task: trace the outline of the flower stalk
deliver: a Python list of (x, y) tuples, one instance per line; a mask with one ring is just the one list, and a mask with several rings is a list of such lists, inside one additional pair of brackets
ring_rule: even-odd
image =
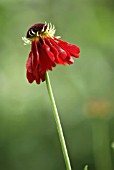
[(64, 158), (67, 170), (71, 170), (71, 166), (69, 158), (67, 149), (64, 136), (63, 133), (62, 127), (60, 121), (60, 120), (57, 109), (55, 101), (53, 94), (51, 85), (48, 73), (47, 71), (45, 74), (45, 76), (47, 88), (51, 103), (52, 108), (54, 115), (54, 117), (55, 119), (58, 132), (61, 145), (63, 154), (64, 156)]

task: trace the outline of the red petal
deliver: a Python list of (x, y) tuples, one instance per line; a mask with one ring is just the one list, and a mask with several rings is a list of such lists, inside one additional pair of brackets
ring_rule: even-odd
[(42, 82), (45, 81), (45, 72), (42, 72), (42, 74), (40, 74), (40, 79), (41, 77)]
[(37, 73), (35, 79), (37, 84), (40, 84), (40, 77), (39, 70), (37, 70)]
[(64, 63), (59, 56), (59, 52), (58, 51), (55, 47), (50, 41), (51, 40), (46, 39), (46, 43), (50, 46), (50, 49), (54, 55), (55, 59), (55, 63), (65, 65)]
[(52, 66), (53, 68), (56, 64), (53, 62), (52, 61), (50, 58), (49, 53), (48, 54), (46, 47), (47, 49), (47, 46), (39, 44), (38, 48), (39, 50), (40, 64), (39, 72), (46, 72), (48, 70), (52, 70)]
[(67, 54), (65, 50), (64, 50), (59, 46), (58, 45), (51, 37), (50, 40), (51, 44), (55, 47), (58, 52), (57, 60), (59, 61), (58, 64), (66, 65), (65, 59), (67, 58)]
[(66, 61), (67, 64), (73, 64), (74, 62), (74, 60), (72, 56), (69, 57), (71, 58), (67, 57), (65, 61)]
[(38, 67), (39, 66), (38, 61), (39, 56), (38, 49), (37, 50), (36, 45), (38, 44), (32, 43), (32, 49), (31, 47), (32, 50), (29, 55), (26, 65), (27, 71), (26, 75), (29, 82), (30, 83), (32, 83), (35, 79), (36, 81), (37, 82), (35, 83), (40, 84), (40, 79)]
[(26, 76), (28, 80), (30, 84), (31, 83), (35, 80), (34, 79), (33, 74), (29, 72), (28, 71), (27, 69)]
[(34, 58), (33, 56), (32, 64), (34, 68), (36, 68), (40, 62), (39, 59), (39, 54), (37, 44), (39, 43), (37, 41), (33, 40), (32, 42), (32, 46), (31, 50), (33, 54)]
[(79, 57), (80, 50), (79, 47), (76, 46), (76, 45), (68, 43), (64, 41), (57, 39), (58, 43), (64, 50), (69, 52), (71, 55), (77, 58)]
[(45, 44), (44, 42), (45, 50), (46, 52), (48, 57), (53, 61), (51, 62), (55, 62), (55, 57), (53, 53), (51, 51), (51, 47), (50, 49), (51, 45), (50, 47), (46, 42), (46, 38), (45, 40)]
[(31, 51), (29, 54), (29, 55), (28, 59), (26, 63), (26, 68), (28, 71), (28, 72), (32, 73), (32, 57), (33, 55)]

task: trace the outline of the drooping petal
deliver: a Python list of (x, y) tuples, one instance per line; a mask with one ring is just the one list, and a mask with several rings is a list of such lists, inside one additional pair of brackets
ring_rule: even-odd
[(59, 56), (59, 52), (56, 47), (52, 44), (50, 39), (45, 39), (45, 40), (48, 45), (49, 47), (50, 45), (50, 50), (54, 55), (55, 59), (55, 63), (65, 65), (61, 58)]
[(28, 72), (32, 73), (32, 55), (33, 55), (31, 51), (29, 54), (29, 56), (26, 63), (26, 68), (28, 71)]
[(26, 75), (27, 78), (30, 84), (31, 83), (34, 81), (34, 77), (32, 73), (27, 70)]
[[(32, 46), (31, 51), (28, 58), (26, 65), (27, 72), (26, 73), (27, 78), (30, 83), (32, 83), (35, 79), (36, 81), (37, 82), (35, 83), (40, 84), (40, 79), (38, 67), (39, 65), (39, 58), (38, 60), (39, 56), (39, 55), (37, 47), (35, 42), (31, 44), (33, 45)], [(37, 52), (37, 56), (36, 54)]]
[(42, 82), (45, 81), (45, 72), (41, 72), (43, 73), (40, 73), (40, 78)]
[(30, 52), (28, 59), (26, 63), (26, 70), (27, 68), (26, 75), (29, 82), (30, 83), (32, 83), (34, 80), (33, 70), (32, 63), (33, 54), (34, 53)]
[(40, 84), (40, 77), (39, 68), (37, 68), (35, 76), (36, 83), (39, 84)]
[(31, 50), (33, 55), (32, 56), (32, 67), (34, 78), (35, 79), (37, 84), (40, 84), (40, 78), (39, 69), (40, 61), (39, 56), (38, 45), (38, 41), (37, 40), (33, 40), (32, 42), (32, 46)]
[(73, 56), (77, 58), (79, 58), (79, 55), (80, 51), (79, 47), (76, 46), (76, 45), (68, 43), (68, 42), (63, 41), (59, 39), (57, 39), (58, 43), (58, 45), (62, 47), (65, 51), (67, 51)]
[(33, 40), (32, 43), (31, 51), (32, 51), (34, 57), (33, 58), (32, 64), (34, 68), (36, 68), (40, 62), (39, 60), (39, 56), (38, 47), (37, 48), (38, 41), (37, 40)]
[[(59, 54), (59, 58), (61, 58), (63, 63), (65, 63), (63, 65), (69, 64), (73, 64), (74, 62), (74, 61), (70, 53), (69, 54), (69, 50), (68, 52), (65, 48), (63, 48), (60, 46), (59, 46), (57, 42), (52, 39), (50, 41), (52, 42), (57, 49)], [(59, 64), (61, 64), (60, 62)]]
[(56, 64), (53, 62), (52, 61), (50, 58), (52, 57), (48, 55), (50, 54), (48, 53), (46, 48), (48, 47), (44, 45), (43, 46), (40, 44), (38, 44), (39, 55), (40, 61), (40, 66), (39, 71), (40, 73), (45, 72), (48, 70), (52, 70), (52, 66), (53, 68)]
[(59, 65), (60, 64), (66, 65), (67, 63), (65, 61), (66, 57), (67, 59), (67, 54), (65, 50), (60, 47), (51, 37), (50, 40), (51, 44), (55, 47), (58, 52), (59, 55), (58, 56), (60, 61)]
[(47, 54), (47, 55), (51, 60), (51, 61), (55, 63), (55, 57), (51, 50), (50, 46), (46, 43), (46, 38), (44, 41), (45, 50)]
[(67, 57), (65, 61), (66, 61), (67, 65), (68, 63), (69, 65), (74, 63), (74, 60), (72, 56), (68, 57)]

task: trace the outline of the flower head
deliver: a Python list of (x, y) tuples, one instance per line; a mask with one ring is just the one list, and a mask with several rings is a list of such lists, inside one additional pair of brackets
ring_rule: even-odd
[(49, 70), (53, 70), (51, 69), (57, 65), (55, 64), (60, 64), (64, 65), (69, 64), (73, 64), (74, 61), (73, 58), (74, 57), (78, 58), (79, 56), (80, 49), (76, 45), (60, 40), (59, 37), (56, 37), (54, 36), (55, 32), (55, 27), (50, 24), (44, 23), (46, 24), (40, 23), (39, 23), (30, 27), (27, 32), (26, 37), (21, 38), (23, 39), (25, 43), (23, 44), (31, 44), (31, 49), (26, 65), (27, 72), (26, 73), (27, 78), (29, 82), (30, 83), (31, 83), (35, 80), (37, 84), (40, 84), (41, 81), (45, 81), (45, 72)]

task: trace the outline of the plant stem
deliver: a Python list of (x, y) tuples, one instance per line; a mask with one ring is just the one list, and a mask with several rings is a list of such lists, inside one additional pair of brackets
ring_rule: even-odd
[(54, 98), (51, 85), (50, 82), (49, 76), (47, 71), (45, 74), (47, 88), (51, 103), (54, 115), (54, 117), (55, 119), (58, 132), (61, 145), (63, 153), (66, 166), (67, 170), (71, 170), (71, 167), (69, 158), (67, 149), (64, 136), (63, 133), (62, 127), (60, 121), (60, 120), (57, 109)]

